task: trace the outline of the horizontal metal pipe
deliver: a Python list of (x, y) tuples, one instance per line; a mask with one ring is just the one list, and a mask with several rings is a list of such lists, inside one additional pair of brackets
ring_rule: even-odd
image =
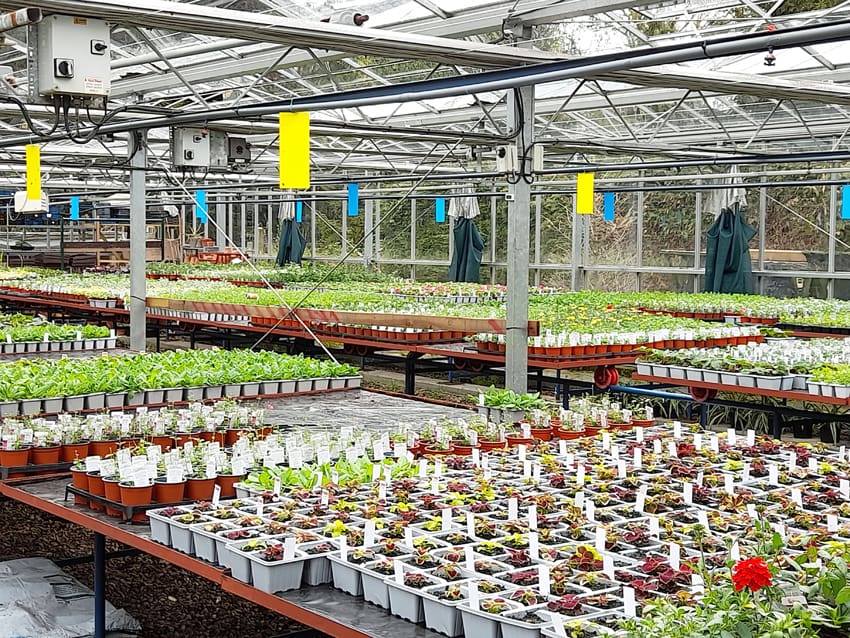
[(42, 20), (42, 13), (40, 9), (36, 8), (25, 8), (0, 15), (0, 33), (11, 30), (18, 27), (38, 22)]
[(651, 389), (647, 388), (617, 385), (612, 385), (608, 389), (610, 392), (614, 392), (659, 398), (677, 400), (689, 400), (693, 401), (693, 397), (686, 393), (677, 393)]
[[(140, 122), (123, 122), (103, 126), (98, 130), (103, 134), (172, 126), (213, 122), (222, 119), (244, 119), (282, 112), (338, 109), (451, 97), (476, 93), (502, 90), (579, 77), (591, 77), (606, 73), (636, 68), (763, 51), (771, 47), (777, 49), (845, 40), (850, 36), (850, 20), (821, 25), (813, 25), (760, 33), (662, 47), (638, 49), (575, 60), (554, 62), (445, 78), (278, 101), (243, 107), (213, 109), (151, 119)], [(2, 147), (18, 145), (35, 140), (58, 139), (30, 135), (4, 139), (0, 143)]]

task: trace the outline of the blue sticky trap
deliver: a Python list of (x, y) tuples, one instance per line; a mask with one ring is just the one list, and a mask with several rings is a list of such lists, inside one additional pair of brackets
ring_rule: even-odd
[(359, 213), (359, 185), (356, 183), (348, 183), (348, 194), (347, 213), (349, 217), (356, 217)]
[(611, 192), (605, 192), (603, 195), (603, 217), (604, 221), (612, 222), (615, 218), (615, 193)]
[(446, 202), (445, 198), (437, 198), (435, 201), (435, 219), (436, 223), (445, 223), (446, 219)]
[(208, 219), (207, 194), (205, 190), (197, 190), (195, 193), (195, 217), (202, 223), (207, 223)]
[(842, 188), (842, 196), (841, 215), (841, 219), (850, 219), (850, 185), (843, 185)]
[(303, 201), (295, 201), (295, 220), (298, 224), (302, 222), (303, 210)]
[(70, 220), (75, 221), (79, 220), (80, 216), (80, 200), (79, 196), (72, 196), (70, 199)]

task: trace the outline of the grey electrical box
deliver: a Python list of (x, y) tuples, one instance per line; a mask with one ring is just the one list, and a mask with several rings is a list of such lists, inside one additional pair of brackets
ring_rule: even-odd
[(209, 133), (206, 129), (196, 128), (174, 128), (171, 133), (172, 164), (176, 167), (184, 168), (203, 167), (210, 167), (210, 138)]
[(75, 16), (48, 15), (38, 25), (38, 43), (37, 56), (39, 91), (40, 95), (67, 95), (83, 97), (104, 97), (110, 94), (110, 27), (105, 21)]
[(249, 162), (251, 158), (250, 150), (250, 146), (245, 138), (237, 137), (231, 137), (228, 141), (228, 158), (231, 163), (245, 162)]
[(210, 168), (227, 168), (228, 164), (228, 136), (225, 131), (211, 130), (209, 132), (210, 160)]

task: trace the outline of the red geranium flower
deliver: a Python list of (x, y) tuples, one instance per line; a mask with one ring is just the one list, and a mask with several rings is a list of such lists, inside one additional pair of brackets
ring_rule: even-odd
[(761, 557), (753, 558), (739, 561), (733, 568), (733, 573), (732, 580), (736, 591), (740, 591), (746, 587), (755, 592), (766, 586), (772, 585), (772, 575), (766, 563)]

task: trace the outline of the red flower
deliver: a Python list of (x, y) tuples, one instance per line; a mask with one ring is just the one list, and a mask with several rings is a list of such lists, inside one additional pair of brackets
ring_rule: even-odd
[(760, 557), (753, 558), (740, 561), (734, 566), (732, 580), (736, 591), (740, 591), (746, 587), (755, 592), (766, 586), (772, 585), (772, 575), (765, 561)]

